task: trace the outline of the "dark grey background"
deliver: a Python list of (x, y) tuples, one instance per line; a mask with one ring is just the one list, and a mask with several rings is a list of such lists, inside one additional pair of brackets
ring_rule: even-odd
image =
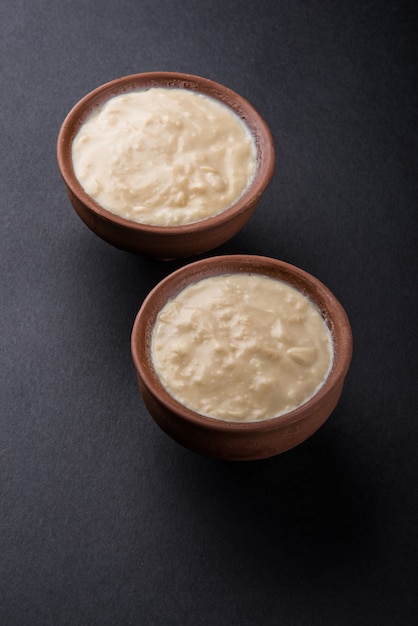
[[(7, 626), (243, 625), (336, 626), (417, 624), (418, 589), (417, 332), (417, 13), (414, 2), (261, 1), (79, 0), (2, 0), (0, 7), (0, 207), (1, 211), (0, 408), (0, 624)], [(251, 101), (271, 127), (277, 151), (276, 174), (251, 222), (230, 242), (212, 253), (258, 253), (286, 260), (316, 275), (338, 296), (351, 319), (354, 337), (354, 357), (341, 400), (331, 419), (308, 442), (278, 458), (244, 464), (220, 462), (198, 456), (173, 442), (153, 424), (140, 399), (130, 354), (130, 334), (134, 317), (149, 289), (181, 263), (153, 262), (113, 248), (92, 235), (72, 210), (56, 165), (55, 148), (58, 130), (69, 109), (88, 91), (121, 75), (152, 70), (178, 70), (202, 75), (227, 85)]]

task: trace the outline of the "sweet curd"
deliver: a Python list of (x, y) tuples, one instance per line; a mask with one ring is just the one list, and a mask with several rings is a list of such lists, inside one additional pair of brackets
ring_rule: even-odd
[(197, 222), (223, 212), (243, 194), (254, 176), (257, 162), (255, 142), (248, 128), (234, 111), (214, 98), (187, 89), (154, 87), (146, 90), (129, 92), (112, 97), (83, 123), (73, 142), (72, 158), (75, 175), (88, 195), (104, 208), (124, 218), (149, 225), (174, 226)]
[(203, 279), (186, 287), (161, 309), (154, 325), (151, 342), (151, 354), (154, 368), (164, 387), (180, 403), (203, 415), (223, 420), (242, 422), (269, 419), (286, 413), (305, 403), (323, 384), (332, 366), (333, 356), (333, 344), (331, 334), (319, 310), (311, 300), (295, 288), (282, 281), (257, 274), (232, 273)]

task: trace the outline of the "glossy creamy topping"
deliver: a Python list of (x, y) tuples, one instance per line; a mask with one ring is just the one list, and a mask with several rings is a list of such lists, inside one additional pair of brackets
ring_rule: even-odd
[(260, 275), (239, 273), (207, 278), (190, 285), (167, 303), (159, 313), (153, 330), (151, 349), (154, 368), (167, 391), (182, 404), (204, 415), (228, 421), (254, 421), (268, 419), (288, 412), (306, 402), (324, 382), (331, 368), (333, 356), (332, 337), (318, 308), (305, 296), (287, 283)]
[(215, 99), (186, 89), (152, 88), (147, 90), (126, 93), (113, 97), (91, 115), (81, 127), (73, 142), (72, 155), (75, 174), (88, 195), (108, 210), (127, 219), (147, 224), (171, 226), (197, 222), (222, 212), (241, 196), (253, 178), (256, 168), (256, 150), (254, 141), (247, 127), (232, 110)]

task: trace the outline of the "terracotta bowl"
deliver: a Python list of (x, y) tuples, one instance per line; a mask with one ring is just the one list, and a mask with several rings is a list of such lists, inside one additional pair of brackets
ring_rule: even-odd
[[(61, 127), (57, 143), (57, 160), (71, 202), (78, 215), (93, 232), (109, 243), (119, 248), (149, 257), (164, 259), (189, 257), (215, 248), (230, 239), (245, 225), (253, 213), (273, 174), (275, 156), (272, 136), (266, 123), (248, 101), (225, 86), (198, 76), (169, 72), (151, 72), (122, 77), (99, 87), (81, 99), (68, 114)], [(199, 92), (212, 97), (231, 107), (247, 125), (255, 140), (257, 153), (257, 170), (251, 185), (235, 203), (221, 214), (196, 223), (181, 226), (165, 227), (140, 224), (115, 215), (105, 209), (86, 194), (75, 175), (72, 162), (72, 142), (81, 125), (93, 111), (111, 97), (129, 91), (145, 89), (153, 87), (180, 88)]]
[[(163, 279), (149, 294), (142, 304), (133, 325), (131, 345), (133, 359), (143, 400), (149, 412), (157, 424), (170, 436), (179, 443), (196, 452), (223, 460), (252, 460), (270, 457), (291, 449), (311, 436), (328, 418), (339, 400), (352, 355), (352, 336), (350, 324), (344, 309), (332, 293), (319, 280), (302, 270), (285, 262), (270, 258), (250, 255), (229, 255), (209, 258), (186, 265)], [(184, 406), (177, 401), (165, 390), (153, 368), (150, 349), (152, 332), (157, 315), (166, 302), (189, 284), (211, 276), (239, 272), (259, 274), (286, 281), (311, 299), (320, 309), (333, 337), (334, 347), (334, 358), (332, 368), (324, 383), (314, 396), (303, 405), (284, 415), (256, 422), (230, 422), (203, 416)]]

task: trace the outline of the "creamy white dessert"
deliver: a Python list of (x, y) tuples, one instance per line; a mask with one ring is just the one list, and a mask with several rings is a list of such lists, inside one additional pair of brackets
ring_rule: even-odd
[(221, 213), (234, 203), (246, 190), (256, 172), (256, 146), (250, 131), (238, 115), (216, 99), (186, 89), (170, 88), (151, 88), (147, 90), (130, 92), (112, 97), (83, 123), (74, 140), (72, 147), (72, 158), (75, 175), (88, 195), (109, 211), (126, 219), (150, 225), (173, 226), (197, 222)]
[(303, 404), (314, 395), (326, 379), (333, 362), (333, 344), (331, 334), (319, 310), (311, 300), (287, 283), (257, 274), (234, 273), (203, 279), (187, 287), (166, 303), (158, 315), (152, 332), (151, 349), (153, 366), (164, 387), (179, 402), (203, 415), (223, 420), (242, 422), (263, 420), (284, 414)]

